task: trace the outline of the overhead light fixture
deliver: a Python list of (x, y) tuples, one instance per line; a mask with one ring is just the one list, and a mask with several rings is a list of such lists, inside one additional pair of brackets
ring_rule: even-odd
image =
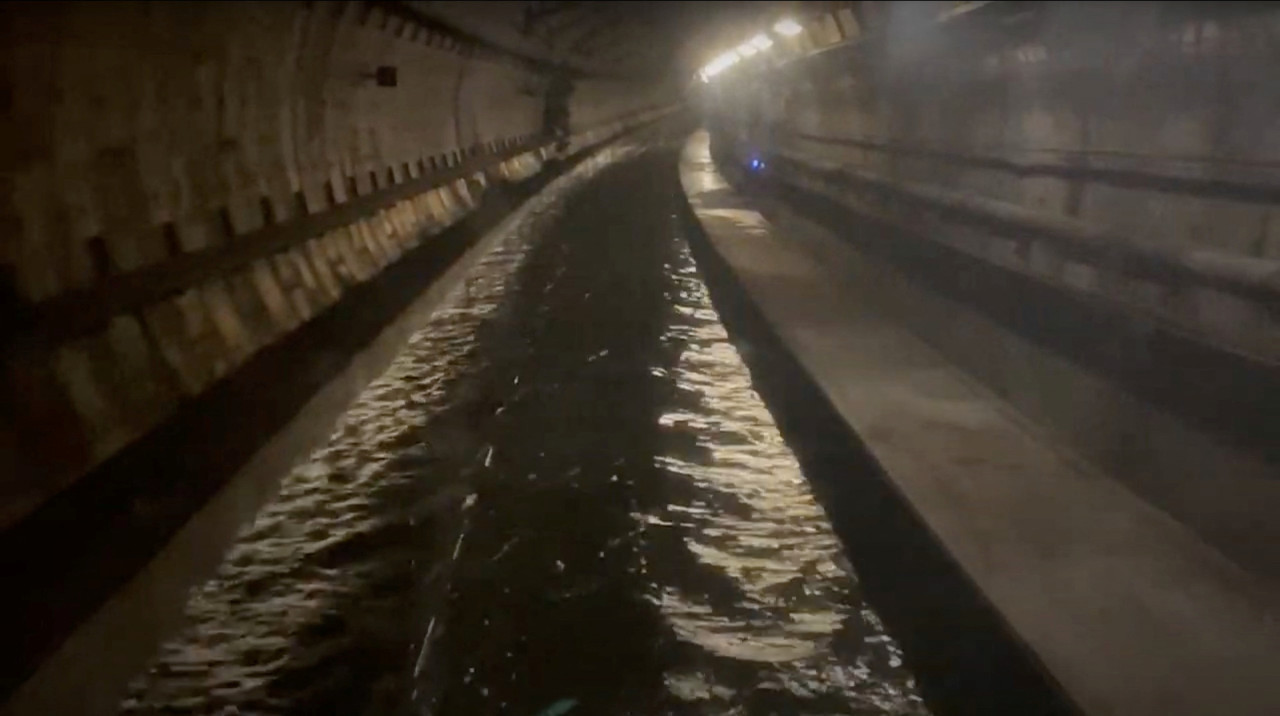
[(704, 78), (708, 79), (719, 74), (738, 62), (741, 58), (739, 54), (735, 51), (731, 50), (715, 58), (702, 69), (701, 74)]
[(755, 36), (748, 41), (749, 45), (761, 51), (767, 50), (773, 45), (773, 41), (765, 34), (762, 33)]
[(743, 57), (749, 57), (758, 53), (758, 49), (749, 43), (745, 43), (736, 48), (736, 52)]
[(783, 36), (790, 37), (795, 36), (803, 32), (802, 26), (793, 19), (787, 18), (777, 22), (773, 27), (774, 31)]

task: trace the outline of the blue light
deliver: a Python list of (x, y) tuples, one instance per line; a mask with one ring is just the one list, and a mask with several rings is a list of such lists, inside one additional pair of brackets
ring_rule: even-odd
[(750, 160), (749, 166), (754, 170), (759, 170), (765, 168), (765, 163), (762, 159), (754, 158)]

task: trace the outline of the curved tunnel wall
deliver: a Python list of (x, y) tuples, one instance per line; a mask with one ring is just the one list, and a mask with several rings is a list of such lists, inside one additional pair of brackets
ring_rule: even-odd
[(719, 124), (757, 152), (773, 153), (796, 179), (856, 198), (862, 209), (894, 217), (974, 253), (1154, 316), (1239, 352), (1270, 357), (1280, 354), (1280, 325), (1275, 311), (1280, 291), (1280, 125), (1274, 120), (1280, 97), (1266, 69), (1280, 44), (1280, 14), (1267, 6), (1154, 3), (866, 3), (860, 22), (846, 11), (813, 18), (787, 48), (793, 55), (773, 67), (753, 58), (706, 86), (703, 95)]
[(1280, 355), (1280, 327), (1275, 308), (1280, 297), (1280, 124), (1274, 120), (1280, 97), (1266, 70), (1280, 43), (1280, 13), (1267, 6), (1155, 3), (864, 3), (858, 20), (847, 10), (809, 19), (801, 36), (778, 44), (791, 55), (772, 68), (753, 58), (705, 87), (704, 96), (720, 124), (758, 151), (772, 152), (809, 184), (838, 183), (865, 208), (909, 222), (969, 251), (1155, 316), (1237, 351), (1264, 356)]
[[(765, 174), (876, 263), (878, 308), (904, 323), (1068, 447), (1184, 523), (1239, 564), (1270, 579), (1280, 572), (1274, 511), (1280, 504), (1274, 410), (1280, 399), (1274, 364), (1280, 354), (1280, 268), (1275, 219), (1280, 216), (1280, 148), (1273, 108), (1280, 96), (1265, 74), (1280, 40), (1280, 15), (1273, 10), (1172, 3), (991, 3), (938, 19), (939, 7), (892, 2), (865, 34), (850, 33), (777, 68), (739, 66), (706, 85), (706, 100), (727, 158), (741, 165), (748, 151), (772, 156)], [(821, 36), (821, 19), (806, 26), (806, 39)]]
[(1280, 325), (1273, 307), (1280, 296), (1280, 127), (1274, 120), (1280, 97), (1265, 70), (1280, 43), (1280, 13), (1266, 9), (1155, 2), (1113, 5), (986, 3), (961, 15), (938, 14), (938, 4), (890, 3), (874, 16), (868, 32), (764, 75), (748, 75), (717, 91), (747, 123), (744, 134), (811, 168), (837, 166), (879, 210), (901, 213), (915, 223), (937, 219), (951, 227), (945, 233), (995, 260), (1020, 264), (1031, 271), (1168, 318), (1238, 350), (1269, 355), (1280, 353)]
[[(234, 371), (252, 355), (339, 301), (347, 288), (371, 278), (431, 231), (456, 221), (476, 205), (490, 178), (528, 174), (541, 164), (542, 82), (535, 64), (467, 44), (395, 3), (280, 3), (28, 4), (4, 13), (4, 54), (4, 232), (0, 250), (5, 305), (3, 398), (0, 405), (0, 526), (9, 525), (164, 419), (180, 402)], [(644, 116), (667, 99), (660, 87), (583, 79), (571, 99), (572, 146), (578, 149)], [(380, 86), (378, 67), (395, 67), (395, 86)]]
[(1280, 96), (1267, 70), (1280, 42), (1280, 15), (1272, 11), (1209, 8), (1185, 3), (1123, 3), (1108, 7), (1076, 3), (995, 3), (937, 22), (938, 3), (890, 3), (865, 39), (805, 62), (790, 79), (767, 90), (780, 118), (779, 136), (798, 150), (824, 153), (889, 179), (954, 189), (1044, 215), (1086, 221), (1110, 230), (1121, 241), (1280, 259), (1280, 230), (1275, 207), (1280, 201), (1280, 125), (1274, 120)]

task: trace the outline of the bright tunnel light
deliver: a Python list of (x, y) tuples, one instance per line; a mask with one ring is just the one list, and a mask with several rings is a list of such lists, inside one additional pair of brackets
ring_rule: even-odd
[(784, 36), (791, 37), (800, 34), (803, 30), (800, 24), (792, 19), (788, 18), (779, 21), (773, 26), (773, 30), (779, 34)]
[(762, 33), (755, 36), (748, 41), (749, 45), (761, 51), (769, 49), (773, 45), (773, 41), (765, 34)]
[(735, 51), (729, 51), (715, 58), (702, 69), (701, 74), (704, 79), (704, 81), (719, 74), (738, 62), (740, 58), (739, 54)]
[(736, 48), (736, 52), (743, 57), (749, 57), (757, 54), (758, 50), (756, 47), (749, 43), (744, 43)]

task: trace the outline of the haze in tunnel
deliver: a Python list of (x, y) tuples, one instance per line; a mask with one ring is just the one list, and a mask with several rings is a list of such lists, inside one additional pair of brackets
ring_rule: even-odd
[(1277, 293), (1280, 288), (1280, 93), (1268, 73), (1280, 44), (1280, 14), (1268, 3), (879, 2), (357, 2), (13, 3), (0, 12), (0, 504), (0, 714), (219, 713), (1180, 714), (1277, 712), (1280, 453)]

